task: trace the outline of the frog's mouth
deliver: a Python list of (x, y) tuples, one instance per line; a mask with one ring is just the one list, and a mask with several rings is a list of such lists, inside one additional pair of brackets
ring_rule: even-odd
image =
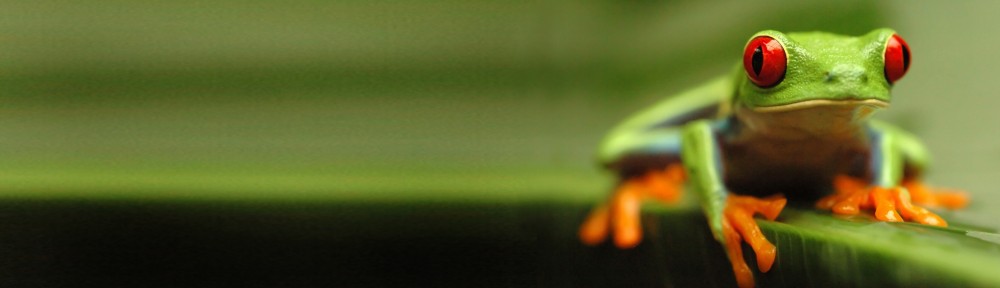
[(888, 107), (889, 103), (876, 99), (850, 100), (839, 100), (818, 99), (799, 102), (785, 105), (764, 107), (756, 107), (752, 108), (754, 112), (764, 113), (783, 112), (795, 110), (809, 109), (810, 108), (828, 106), (871, 106), (875, 108), (884, 108)]
[(840, 100), (819, 99), (778, 106), (764, 107), (742, 107), (736, 110), (736, 115), (748, 129), (783, 138), (795, 138), (808, 137), (829, 138), (854, 137), (863, 131), (864, 122), (875, 112), (882, 108), (888, 107), (888, 102), (876, 99), (858, 99)]

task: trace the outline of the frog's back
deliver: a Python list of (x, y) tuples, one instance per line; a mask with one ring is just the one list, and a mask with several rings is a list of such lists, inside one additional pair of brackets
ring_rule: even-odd
[(651, 169), (664, 167), (670, 163), (679, 161), (680, 147), (680, 128), (686, 124), (695, 120), (721, 118), (728, 115), (734, 89), (732, 77), (721, 77), (706, 84), (660, 101), (655, 105), (632, 116), (617, 126), (605, 137), (599, 152), (599, 159), (603, 165), (626, 176), (647, 171)]

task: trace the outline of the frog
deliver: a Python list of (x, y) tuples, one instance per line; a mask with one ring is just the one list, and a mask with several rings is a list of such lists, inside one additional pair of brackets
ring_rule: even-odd
[(927, 207), (961, 208), (969, 202), (967, 192), (928, 186), (922, 179), (930, 161), (927, 149), (915, 135), (884, 121), (871, 118), (875, 112), (888, 108), (892, 98), (890, 91), (908, 71), (912, 62), (909, 45), (891, 28), (878, 28), (857, 37), (821, 31), (786, 33), (769, 29), (753, 34), (743, 47), (743, 60), (724, 75), (660, 101), (624, 120), (609, 132), (598, 149), (598, 161), (618, 179), (608, 199), (591, 210), (580, 227), (578, 236), (583, 243), (597, 246), (610, 238), (618, 248), (633, 248), (642, 240), (641, 207), (647, 202), (676, 203), (686, 189), (696, 194), (714, 240), (723, 246), (739, 287), (753, 287), (755, 278), (742, 253), (744, 241), (753, 251), (759, 272), (766, 273), (773, 265), (778, 250), (762, 233), (755, 216), (774, 222), (789, 202), (809, 204), (821, 212), (848, 216), (868, 213), (874, 221), (907, 222), (946, 227), (948, 222)]

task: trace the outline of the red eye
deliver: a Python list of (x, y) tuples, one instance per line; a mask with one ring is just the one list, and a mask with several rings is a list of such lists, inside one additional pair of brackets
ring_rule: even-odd
[(765, 88), (774, 86), (782, 81), (786, 70), (786, 56), (785, 51), (781, 44), (774, 38), (767, 36), (760, 36), (751, 40), (745, 49), (743, 60), (744, 67), (749, 78), (755, 85)]
[(895, 34), (893, 34), (888, 40), (886, 46), (884, 58), (885, 64), (885, 76), (889, 83), (892, 84), (901, 78), (907, 71), (910, 65), (910, 51), (908, 46), (902, 38)]

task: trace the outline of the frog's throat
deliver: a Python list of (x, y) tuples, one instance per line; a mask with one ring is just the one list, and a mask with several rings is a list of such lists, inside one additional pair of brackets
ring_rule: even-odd
[(748, 133), (779, 139), (839, 139), (843, 140), (858, 139), (862, 133), (869, 117), (876, 111), (888, 106), (887, 102), (874, 99), (854, 99), (838, 100), (821, 99), (800, 102), (788, 105), (768, 107), (751, 107), (743, 106), (736, 109), (735, 114)]
[(755, 107), (751, 108), (754, 112), (761, 113), (783, 112), (808, 109), (811, 108), (826, 106), (851, 106), (855, 107), (864, 106), (870, 106), (876, 108), (885, 108), (889, 106), (889, 103), (881, 100), (875, 99), (851, 100), (841, 100), (818, 99), (777, 106)]

